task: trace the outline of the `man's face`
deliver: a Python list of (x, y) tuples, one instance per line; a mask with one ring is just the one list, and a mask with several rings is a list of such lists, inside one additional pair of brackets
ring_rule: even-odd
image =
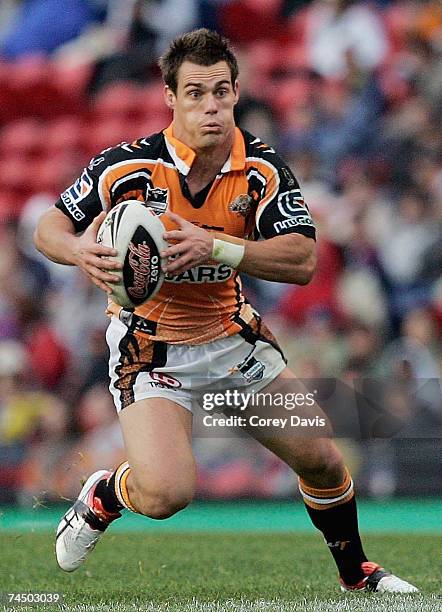
[(238, 99), (238, 86), (231, 83), (231, 74), (228, 64), (222, 61), (210, 66), (202, 66), (186, 61), (179, 67), (176, 94), (169, 88), (165, 88), (166, 103), (174, 111), (174, 135), (194, 150), (200, 150), (214, 148), (225, 143), (226, 139), (231, 138), (233, 133), (234, 125), (233, 109)]

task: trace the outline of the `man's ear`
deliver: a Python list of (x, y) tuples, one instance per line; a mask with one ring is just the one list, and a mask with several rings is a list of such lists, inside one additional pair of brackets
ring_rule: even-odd
[(164, 99), (166, 104), (169, 109), (174, 110), (176, 97), (174, 93), (170, 87), (166, 85), (164, 88), (164, 93), (163, 91)]
[(234, 104), (236, 105), (238, 103), (239, 97), (239, 84), (238, 80), (236, 80), (234, 86), (235, 100)]

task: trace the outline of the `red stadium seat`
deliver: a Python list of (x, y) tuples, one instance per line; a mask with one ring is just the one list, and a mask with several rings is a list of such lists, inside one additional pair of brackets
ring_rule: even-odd
[(222, 30), (225, 34), (233, 43), (247, 45), (251, 39), (279, 39), (284, 33), (284, 28), (283, 23), (279, 16), (282, 2), (279, 0), (231, 0), (230, 2), (222, 3), (218, 11), (218, 19)]
[(103, 120), (96, 123), (92, 121), (84, 124), (82, 130), (82, 141), (84, 149), (88, 158), (95, 156), (104, 149), (115, 146), (123, 142), (129, 142), (152, 134), (161, 131), (167, 127), (171, 120), (171, 116), (168, 111), (160, 113), (162, 114), (146, 113), (145, 109), (143, 114), (136, 119), (118, 118), (114, 117), (111, 119)]
[(87, 95), (87, 88), (92, 76), (93, 70), (93, 66), (89, 64), (83, 64), (75, 66), (68, 66), (64, 63), (54, 63), (52, 76), (54, 89), (62, 107), (64, 114), (78, 114), (82, 115), (88, 111), (89, 103)]
[(289, 33), (294, 44), (298, 46), (304, 47), (306, 40), (309, 17), (311, 9), (309, 3), (303, 8), (295, 12), (288, 18), (286, 26)]
[(70, 153), (72, 157), (78, 157), (82, 149), (82, 121), (77, 115), (68, 115), (56, 119), (48, 124), (45, 132), (44, 147), (46, 156), (51, 155), (56, 155)]
[(151, 135), (162, 131), (170, 124), (171, 120), (171, 115), (167, 114), (159, 115), (148, 114), (136, 125), (137, 137), (138, 138)]
[(311, 63), (308, 51), (304, 45), (300, 44), (298, 40), (296, 40), (291, 43), (286, 45), (280, 52), (284, 57), (283, 68), (287, 71), (293, 74), (299, 71), (310, 70), (311, 68)]
[(0, 191), (12, 192), (17, 199), (17, 206), (21, 208), (22, 203), (33, 193), (33, 188), (29, 179), (29, 171), (32, 167), (32, 162), (28, 162), (24, 159), (13, 157), (0, 160)]
[(17, 219), (19, 215), (23, 205), (24, 201), (18, 198), (14, 191), (0, 188), (0, 224), (13, 220)]
[(13, 120), (19, 117), (21, 113), (21, 110), (17, 104), (10, 86), (9, 78), (12, 72), (10, 64), (0, 61), (0, 122), (3, 123)]
[(47, 193), (58, 196), (66, 187), (71, 181), (75, 168), (68, 161), (63, 158), (42, 158), (34, 163), (31, 169), (30, 176), (30, 181), (33, 193)]
[(97, 123), (88, 123), (83, 126), (83, 142), (88, 158), (95, 156), (101, 151), (107, 148), (115, 146), (124, 141), (130, 140), (129, 134), (132, 124), (121, 120), (115, 119), (111, 120), (110, 119)]
[(142, 113), (142, 90), (137, 86), (131, 82), (118, 82), (107, 87), (99, 92), (93, 103), (93, 112), (98, 120), (117, 119), (124, 120), (135, 120), (139, 118)]
[(281, 49), (275, 40), (260, 40), (252, 43), (247, 50), (247, 56), (249, 61), (254, 70), (264, 76), (269, 77), (273, 71), (281, 67)]
[(45, 58), (38, 56), (33, 56), (21, 59), (11, 65), (11, 73), (9, 77), (9, 85), (17, 105), (22, 116), (30, 115), (41, 118), (50, 118), (60, 111), (60, 107), (58, 97), (52, 82), (52, 65)]
[[(32, 195), (43, 192), (57, 196), (70, 183), (77, 169), (65, 159), (44, 158), (37, 160), (28, 161), (18, 158), (0, 159), (0, 193), (4, 198), (3, 208), (9, 209), (12, 201), (14, 211), (18, 214), (26, 200)], [(11, 193), (14, 199), (11, 200)]]
[(170, 112), (165, 103), (163, 94), (164, 92), (164, 84), (159, 80), (141, 88), (140, 106), (142, 109), (143, 116), (152, 116), (166, 118), (170, 116)]
[(290, 109), (296, 106), (304, 106), (309, 104), (315, 91), (315, 87), (307, 78), (289, 78), (291, 79), (278, 81), (269, 91), (265, 92), (267, 100), (279, 117), (282, 119), (289, 113)]
[(0, 134), (0, 155), (3, 157), (10, 157), (33, 158), (39, 156), (44, 145), (45, 129), (41, 122), (32, 118), (27, 118), (9, 123), (5, 126)]

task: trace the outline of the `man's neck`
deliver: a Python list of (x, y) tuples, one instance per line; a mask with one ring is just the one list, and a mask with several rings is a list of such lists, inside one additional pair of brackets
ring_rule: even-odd
[(191, 192), (198, 192), (217, 176), (224, 165), (230, 156), (233, 144), (233, 138), (231, 139), (226, 139), (226, 142), (215, 148), (195, 150), (196, 156), (189, 173), (186, 178), (187, 183)]

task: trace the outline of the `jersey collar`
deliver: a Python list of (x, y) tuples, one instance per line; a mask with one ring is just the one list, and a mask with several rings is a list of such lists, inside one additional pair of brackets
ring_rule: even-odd
[[(180, 173), (185, 176), (189, 173), (195, 158), (196, 154), (191, 148), (173, 136), (173, 122), (163, 132), (168, 151)], [(221, 169), (220, 173), (227, 173), (231, 171), (243, 170), (245, 167), (245, 147), (243, 135), (238, 127), (235, 127), (234, 141), (231, 152), (229, 157)]]

